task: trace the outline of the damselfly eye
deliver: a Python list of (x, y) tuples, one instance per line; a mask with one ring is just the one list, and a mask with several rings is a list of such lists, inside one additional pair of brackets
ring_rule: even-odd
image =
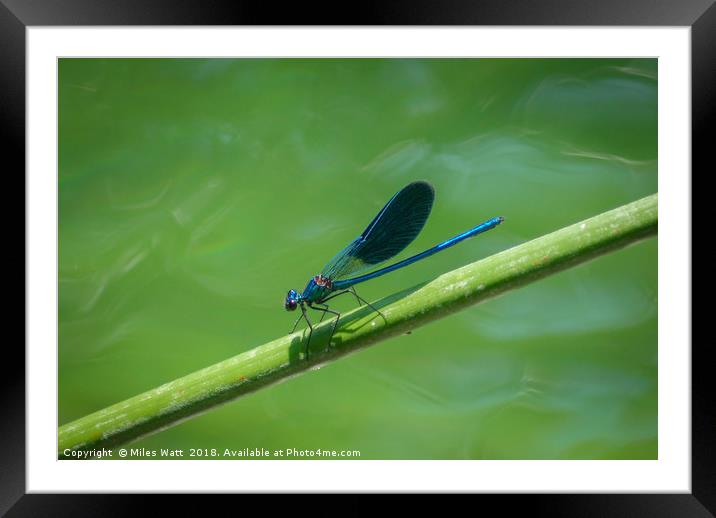
[(295, 290), (292, 289), (288, 291), (285, 301), (285, 309), (288, 311), (292, 311), (296, 309), (298, 304), (297, 298), (297, 294)]

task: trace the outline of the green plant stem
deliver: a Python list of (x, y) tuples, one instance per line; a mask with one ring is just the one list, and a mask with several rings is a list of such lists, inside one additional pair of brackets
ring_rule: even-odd
[(395, 294), (375, 303), (385, 320), (365, 306), (343, 315), (333, 337), (332, 347), (326, 347), (332, 322), (328, 321), (315, 328), (310, 344), (310, 359), (306, 360), (303, 353), (308, 334), (305, 330), (275, 340), (59, 427), (58, 455), (62, 457), (67, 450), (90, 450), (115, 447), (167, 427), (260, 388), (306, 371), (372, 344), (409, 331), (505, 292), (574, 266), (657, 233), (658, 221), (657, 208), (658, 194), (647, 197), (533, 240), (445, 274), (428, 283)]

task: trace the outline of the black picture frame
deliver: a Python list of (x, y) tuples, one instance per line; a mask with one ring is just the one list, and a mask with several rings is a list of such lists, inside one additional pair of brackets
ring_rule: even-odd
[[(33, 26), (124, 25), (507, 25), (691, 26), (692, 43), (692, 168), (707, 174), (706, 160), (713, 145), (706, 128), (713, 126), (716, 97), (716, 6), (712, 0), (486, 0), (364, 2), (348, 9), (321, 5), (252, 3), (238, 1), (158, 0), (0, 0), (0, 126), (6, 165), (11, 157), (16, 159), (12, 168), (5, 168), (6, 176), (25, 167), (25, 30)], [(710, 363), (706, 360), (709, 344), (694, 342), (692, 349), (692, 492), (688, 494), (528, 495), (521, 497), (500, 496), (499, 506), (508, 512), (527, 505), (529, 512), (554, 516), (712, 516), (716, 513), (716, 413), (710, 399)], [(138, 495), (25, 495), (25, 354), (18, 341), (7, 340), (5, 344), (6, 364), (3, 375), (0, 463), (0, 515), (17, 516), (109, 516), (135, 513)]]

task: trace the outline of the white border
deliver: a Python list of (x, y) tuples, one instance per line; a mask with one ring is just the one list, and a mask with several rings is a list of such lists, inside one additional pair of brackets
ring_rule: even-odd
[[(690, 28), (492, 28), (58, 28), (30, 27), (27, 36), (28, 123), (27, 142), (28, 233), (27, 380), (27, 492), (218, 491), (302, 490), (540, 492), (690, 492)], [(670, 316), (659, 320), (659, 461), (159, 461), (61, 462), (56, 460), (56, 357), (57, 291), (56, 254), (57, 146), (56, 61), (59, 56), (227, 56), (394, 56), (535, 57), (659, 57), (659, 180), (661, 220), (659, 226), (659, 311)]]

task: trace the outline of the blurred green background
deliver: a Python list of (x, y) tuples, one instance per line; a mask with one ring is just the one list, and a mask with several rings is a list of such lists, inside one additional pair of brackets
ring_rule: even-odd
[[(420, 251), (498, 214), (507, 218), (498, 229), (361, 287), (362, 297), (375, 300), (491, 254), (657, 191), (657, 60), (616, 59), (60, 59), (59, 72), (59, 425), (288, 333), (295, 318), (282, 308), (287, 289), (300, 289), (340, 249), (359, 234), (389, 198), (412, 179), (428, 179), (436, 188), (436, 204), (424, 231), (401, 257)], [(657, 242), (652, 239), (505, 295), (276, 386), (271, 387), (133, 444), (145, 448), (358, 449), (363, 459), (657, 459)], [(347, 297), (335, 301), (340, 311), (356, 304)]]

